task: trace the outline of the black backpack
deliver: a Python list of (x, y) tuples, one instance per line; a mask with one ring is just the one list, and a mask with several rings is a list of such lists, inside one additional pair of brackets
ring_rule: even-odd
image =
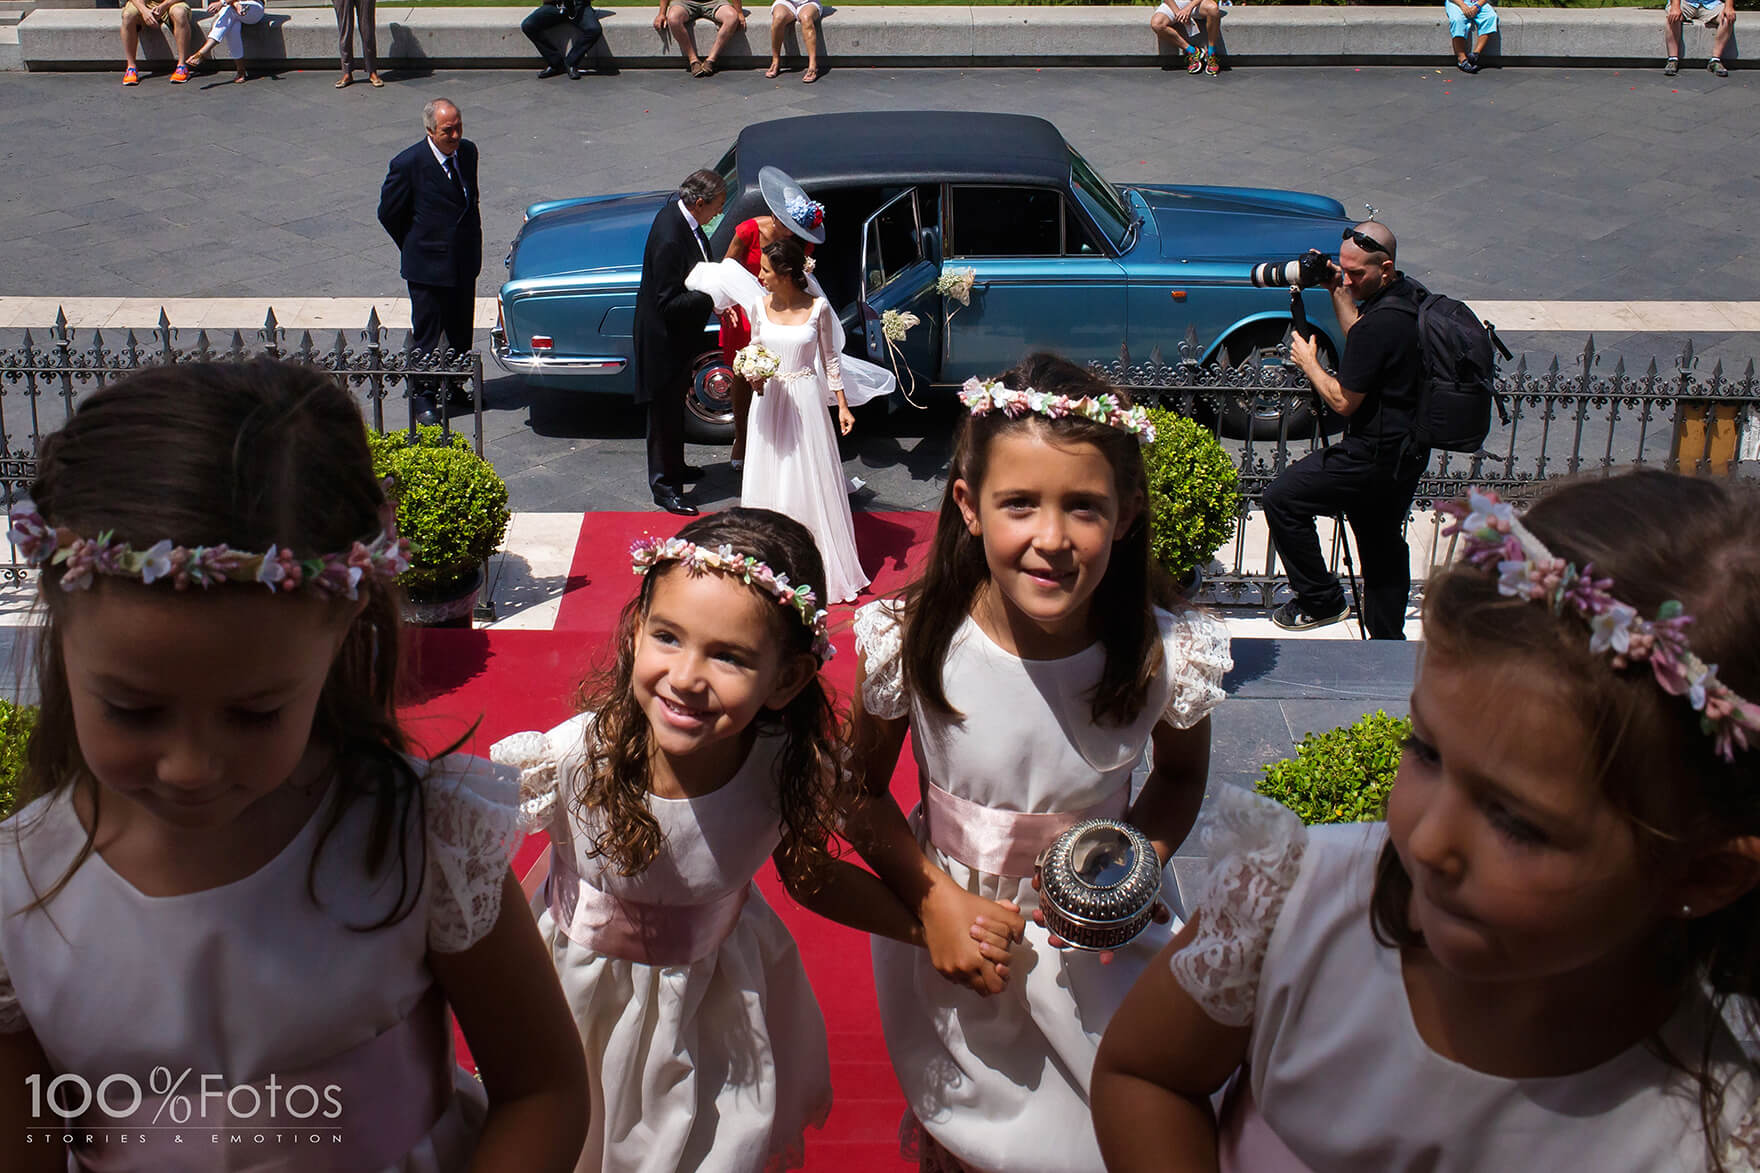
[(1495, 390), (1494, 347), (1507, 358), (1511, 357), (1489, 322), (1481, 321), (1465, 303), (1430, 291), (1407, 277), (1414, 298), (1388, 298), (1384, 304), (1416, 315), (1421, 371), (1407, 446), (1467, 453), (1477, 452), (1489, 434), (1491, 408), (1495, 402), (1502, 423), (1507, 426), (1509, 417), (1502, 398)]

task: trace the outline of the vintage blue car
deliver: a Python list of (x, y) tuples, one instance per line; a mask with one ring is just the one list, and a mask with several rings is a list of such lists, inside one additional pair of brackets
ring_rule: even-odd
[[(1336, 199), (1288, 191), (1207, 186), (1117, 185), (1105, 181), (1047, 120), (1015, 114), (925, 111), (810, 115), (749, 125), (717, 165), (730, 194), (722, 217), (707, 226), (717, 257), (725, 251), (738, 222), (765, 212), (755, 175), (765, 164), (780, 166), (826, 207), (827, 239), (818, 252), (817, 276), (843, 319), (851, 352), (891, 366), (922, 395), (1007, 369), (1032, 350), (1052, 350), (1078, 362), (1116, 361), (1125, 347), (1139, 361), (1158, 348), (1171, 360), (1194, 328), (1207, 361), (1254, 362), (1283, 338), (1291, 316), (1288, 289), (1254, 287), (1248, 273), (1257, 262), (1288, 260), (1311, 248), (1336, 256), (1348, 220)], [(668, 192), (646, 192), (534, 203), (507, 257), (493, 349), (501, 365), (540, 385), (581, 391), (633, 392), (633, 318), (646, 232)], [(732, 436), (728, 382), (710, 321), (688, 402), (687, 427), (697, 441), (724, 442)], [(1324, 288), (1303, 294), (1308, 319), (1335, 352), (1337, 325)], [(967, 306), (936, 292), (942, 268), (975, 272)], [(886, 310), (909, 311), (920, 319), (894, 351), (880, 334)], [(1244, 410), (1223, 427), (1237, 436), (1250, 423)], [(1275, 412), (1253, 423), (1261, 435), (1276, 431)]]

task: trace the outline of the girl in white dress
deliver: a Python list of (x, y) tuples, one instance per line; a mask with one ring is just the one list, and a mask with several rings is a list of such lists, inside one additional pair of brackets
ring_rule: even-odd
[[(1736, 1173), (1760, 1168), (1756, 1067), (1725, 1024), (1737, 1023), (1751, 1044), (1760, 959), (1760, 705), (1760, 619), (1760, 500), (1750, 486), (1647, 472), (1560, 488), (1519, 519), (1490, 493), (1445, 507), (1459, 520), (1464, 560), (1434, 577), (1424, 596), (1425, 644), (1411, 698), (1412, 731), (1388, 802), (1387, 823), (1304, 828), (1290, 811), (1232, 787), (1213, 797), (1204, 837), (1215, 862), (1191, 921), (1134, 989), (1107, 1032), (1093, 1081), (1096, 1118), (1109, 1170), (1384, 1171), (1594, 1170), (1598, 1173)], [(1232, 1076), (1218, 1131), (1209, 1099)]]
[[(840, 433), (847, 435), (855, 424), (850, 405), (890, 391), (895, 381), (883, 369), (841, 355), (844, 336), (836, 314), (807, 270), (806, 256), (800, 241), (790, 235), (764, 247), (756, 281), (736, 260), (699, 264), (687, 278), (687, 287), (711, 294), (718, 310), (738, 305), (752, 322), (752, 339), (778, 357), (777, 375), (752, 384), (754, 398), (748, 414), (741, 505), (769, 509), (800, 520), (811, 532), (826, 566), (825, 602), (848, 603), (871, 581), (861, 568), (837, 438), (826, 409), (828, 398), (837, 408)], [(845, 382), (845, 367), (862, 370), (861, 392), (853, 397)]]
[(592, 710), (546, 733), (519, 734), (495, 745), (494, 758), (521, 767), (527, 817), (551, 836), (551, 872), (535, 906), (588, 1058), (592, 1127), (579, 1167), (583, 1172), (695, 1170), (746, 1173), (801, 1165), (804, 1129), (824, 1122), (832, 1101), (824, 1024), (791, 935), (751, 882), (767, 858), (804, 906), (858, 928), (917, 943), (921, 929), (873, 875), (830, 855), (842, 788), (838, 729), (817, 668), (830, 647), (812, 589), (823, 570), (805, 527), (769, 511), (736, 508), (693, 521), (672, 540), (639, 542), (632, 552), (643, 585), (624, 611), (615, 640), (615, 666), (585, 692)]
[[(1212, 709), (1231, 660), (1222, 623), (1175, 601), (1152, 580), (1140, 441), (1154, 434), (1141, 410), (1125, 409), (1107, 384), (1062, 359), (1036, 354), (997, 384), (970, 384), (962, 396), (973, 413), (960, 432), (928, 567), (900, 605), (881, 601), (858, 610), (855, 629), (861, 663), (854, 721), (857, 752), (870, 798), (849, 820), (852, 840), (922, 920), (928, 953), (873, 942), (875, 978), (889, 1052), (913, 1114), (905, 1122), (924, 1168), (1067, 1173), (1100, 1165), (1086, 1098), (1093, 1055), (1112, 1010), (1169, 933), (1158, 925), (1114, 956), (1068, 950), (1036, 924), (1023, 925), (1021, 910), (1037, 908), (1031, 878), (1035, 858), (1062, 830), (1090, 814), (1127, 818), (1151, 839), (1164, 864), (1184, 838), (1200, 805), (1207, 773)], [(924, 801), (907, 823), (886, 791), (908, 729), (919, 766)], [(1133, 803), (1131, 775), (1152, 742), (1154, 767)]]
[[(333, 380), (309, 365), (260, 362), (150, 368), (92, 394), (43, 446), (32, 497), (13, 506), (11, 540), (37, 566), (43, 619), (34, 665), (42, 700), (17, 813), (0, 826), (0, 1163), (8, 1171), (233, 1169), (459, 1171), (470, 1168), (569, 1169), (585, 1136), (583, 1064), (566, 1039), (568, 1013), (507, 863), (518, 815), (513, 774), (470, 757), (412, 758), (395, 720), (403, 543), (370, 459), (358, 406)], [(480, 1068), (481, 1084), (454, 1063), (447, 1007), (456, 1015)]]

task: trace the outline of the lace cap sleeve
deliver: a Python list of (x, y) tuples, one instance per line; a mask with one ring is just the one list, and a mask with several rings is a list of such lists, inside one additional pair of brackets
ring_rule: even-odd
[(897, 602), (882, 600), (862, 606), (855, 614), (853, 629), (857, 654), (865, 672), (862, 688), (862, 704), (869, 714), (884, 719), (901, 719), (909, 714), (909, 702), (905, 691), (902, 656), (902, 626)]
[(1194, 609), (1160, 616), (1164, 652), (1171, 688), (1162, 718), (1177, 728), (1185, 729), (1197, 724), (1224, 698), (1223, 677), (1233, 667), (1228, 629), (1218, 618)]
[(1307, 842), (1306, 830), (1297, 816), (1279, 804), (1233, 785), (1222, 785), (1212, 792), (1201, 819), (1201, 845), (1208, 862), (1194, 894), (1196, 937), (1170, 959), (1176, 981), (1214, 1021), (1229, 1026), (1245, 1026), (1251, 1023), (1267, 947), (1285, 901), (1298, 874)]
[(490, 750), (490, 759), (497, 764), (511, 767), (518, 771), (520, 830), (528, 834), (543, 830), (557, 809), (569, 768), (584, 752), (584, 738), (592, 714), (580, 714), (546, 732), (528, 731), (513, 734), (494, 743)]
[(454, 755), (431, 764), (425, 781), (427, 870), (426, 881), (431, 887), (428, 928), (429, 947), (439, 952), (462, 952), (483, 938), (499, 916), (502, 890), (513, 850), (519, 839), (518, 783), (514, 770), (476, 758)]
[(16, 1033), (28, 1029), (28, 1023), (25, 1018), (3, 957), (0, 957), (0, 1034)]

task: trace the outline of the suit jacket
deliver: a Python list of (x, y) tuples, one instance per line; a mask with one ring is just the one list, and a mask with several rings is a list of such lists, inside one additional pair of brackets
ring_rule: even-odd
[(713, 347), (703, 331), (714, 309), (710, 295), (686, 289), (683, 281), (691, 269), (706, 258), (674, 197), (658, 211), (647, 239), (634, 319), (637, 402), (644, 402), (658, 394), (680, 391), (696, 356)]
[(426, 138), (398, 154), (391, 162), (383, 185), (377, 214), (380, 221), (401, 251), (401, 274), (407, 282), (443, 286), (473, 286), (481, 268), (482, 238), (479, 203), (477, 148), (468, 139), (460, 142), (454, 157), (469, 196), (463, 198), (435, 156)]

